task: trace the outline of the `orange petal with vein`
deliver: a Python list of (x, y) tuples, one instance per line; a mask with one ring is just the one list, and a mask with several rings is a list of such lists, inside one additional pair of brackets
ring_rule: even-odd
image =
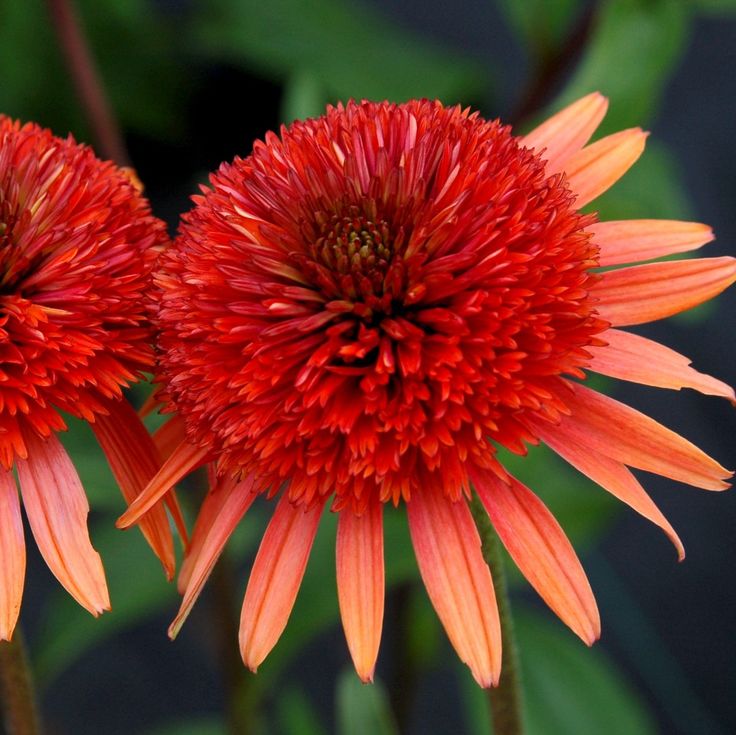
[(723, 397), (733, 401), (736, 397), (732, 388), (722, 381), (693, 369), (688, 358), (665, 346), (635, 334), (610, 328), (600, 337), (609, 343), (605, 346), (586, 348), (593, 357), (589, 364), (590, 369), (601, 374), (651, 386), (674, 389), (691, 388), (705, 394)]
[[(127, 503), (132, 503), (155, 475), (160, 464), (157, 450), (150, 435), (136, 412), (126, 400), (110, 400), (106, 402), (109, 415), (99, 415), (91, 425), (116, 480)], [(156, 505), (141, 519), (140, 528), (147, 541), (161, 562), (168, 579), (173, 579), (176, 563), (171, 531), (165, 509), (160, 505)]]
[(173, 451), (143, 491), (135, 500), (128, 509), (116, 522), (117, 527), (126, 528), (135, 523), (158, 502), (185, 476), (205, 463), (210, 450), (196, 447), (185, 440)]
[(336, 548), (337, 586), (340, 611), (349, 650), (358, 675), (363, 682), (372, 682), (381, 636), (384, 606), (384, 569), (382, 507), (380, 502), (369, 503), (364, 513), (358, 516), (348, 508), (339, 513)]
[(686, 439), (632, 408), (604, 395), (580, 385), (568, 384), (572, 391), (565, 395), (565, 402), (572, 414), (562, 418), (560, 426), (573, 441), (577, 441), (604, 455), (630, 466), (657, 474), (704, 489), (713, 490), (723, 490), (730, 487), (725, 481), (734, 474), (727, 470)]
[(586, 147), (574, 155), (566, 162), (564, 169), (571, 189), (577, 195), (576, 206), (581, 207), (592, 201), (607, 190), (621, 178), (636, 161), (644, 150), (647, 134), (639, 128), (632, 128), (605, 137)]
[(541, 124), (521, 139), (521, 144), (526, 147), (535, 149), (547, 161), (546, 168), (549, 173), (556, 173), (562, 169), (571, 156), (577, 153), (589, 140), (606, 114), (609, 101), (599, 93), (595, 92), (574, 102)]
[(589, 226), (587, 230), (592, 233), (593, 241), (600, 249), (600, 266), (609, 266), (640, 262), (666, 256), (695, 250), (714, 239), (712, 230), (709, 226), (699, 223), (668, 220), (625, 220), (600, 222)]
[(16, 466), (24, 505), (30, 526), (38, 547), (49, 568), (76, 601), (95, 616), (111, 608), (101, 559), (90, 543), (87, 526), (88, 504), (83, 488), (73, 464), (55, 434), (43, 439), (27, 428), (22, 434), (28, 450), (28, 459), (16, 459)]
[(676, 532), (628, 468), (620, 462), (603, 455), (580, 442), (578, 437), (567, 433), (565, 424), (554, 426), (542, 421), (529, 421), (533, 431), (555, 452), (596, 483), (662, 529), (675, 546), (680, 562), (685, 558), (684, 546)]
[(184, 596), (178, 614), (167, 631), (171, 639), (175, 637), (189, 614), (227, 541), (257, 495), (253, 492), (254, 482), (252, 474), (245, 480), (236, 484), (229, 480), (221, 485), (216, 486), (208, 495), (205, 504), (209, 501), (210, 507), (204, 517), (209, 521), (206, 528), (200, 526), (196, 546), (192, 545), (188, 559), (189, 568)]
[(604, 272), (600, 281), (591, 288), (591, 295), (599, 300), (595, 306), (600, 316), (615, 326), (634, 325), (658, 320), (692, 308), (716, 296), (736, 280), (736, 259), (729, 257), (720, 257), (653, 263)]
[(446, 498), (440, 490), (425, 488), (420, 492), (414, 493), (406, 505), (411, 536), (420, 572), (431, 601), (459, 657), (469, 666), (476, 681), (483, 687), (496, 686), (500, 675), (502, 647), (500, 627), (495, 595), (489, 569), (481, 554), (481, 542), (474, 522), (464, 499), (453, 502)]
[(283, 495), (264, 535), (250, 575), (241, 613), (239, 638), (241, 655), (245, 664), (254, 672), (275, 645), (286, 625), (298, 593), (318, 526), (323, 506), (318, 504), (305, 511), (303, 506), (292, 506), (287, 495)]
[(471, 470), (471, 479), (498, 535), (521, 572), (549, 606), (586, 644), (591, 645), (600, 637), (600, 619), (595, 599), (584, 571), (573, 548), (559, 524), (539, 498), (524, 485), (512, 477), (508, 485), (492, 474)]
[(11, 639), (19, 614), (25, 578), (26, 556), (23, 529), (18, 492), (12, 471), (0, 470), (0, 641)]

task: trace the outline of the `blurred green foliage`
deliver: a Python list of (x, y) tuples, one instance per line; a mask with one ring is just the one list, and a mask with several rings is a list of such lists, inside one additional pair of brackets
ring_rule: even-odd
[[(143, 0), (79, 0), (79, 10), (115, 110), (126, 130), (154, 140), (183, 139), (188, 131), (187, 110), (208, 69), (225, 63), (282, 85), (281, 118), (284, 122), (320, 114), (326, 102), (349, 97), (399, 100), (424, 96), (484, 105), (484, 112), (493, 117), (502, 101), (493, 98), (492, 79), (504, 73), (504, 58), (488, 66), (460, 51), (428, 41), (391, 20), (370, 3), (353, 0), (212, 0), (200, 3), (159, 3)], [(115, 611), (93, 621), (59, 589), (48, 598), (33, 648), (36, 668), (45, 686), (52, 686), (61, 673), (105, 639), (162, 613), (173, 617), (178, 601), (174, 585), (164, 583), (161, 570), (137, 531), (115, 532), (112, 522), (124, 503), (87, 425), (73, 421), (63, 439), (80, 472), (93, 508), (92, 537), (105, 562)], [(589, 30), (575, 56), (577, 63), (545, 114), (596, 88), (612, 99), (602, 132), (655, 122), (661, 96), (686, 47), (689, 25), (696, 12), (736, 13), (734, 0), (608, 0), (595, 4)], [(655, 730), (639, 697), (624, 683), (601, 650), (588, 651), (549, 614), (524, 612), (517, 621), (527, 693), (527, 717), (531, 735), (574, 733), (650, 733)], [(89, 138), (42, 0), (6, 0), (0, 7), (0, 111)], [(265, 732), (313, 735), (326, 731), (300, 683), (289, 678), (289, 666), (312, 640), (339, 624), (334, 574), (335, 517), (327, 512), (314, 547), (302, 589), (285, 635), (244, 694), (244, 706), (253, 708), (269, 689), (284, 691), (277, 714), (260, 714)], [(510, 469), (543, 497), (580, 551), (600, 537), (621, 506), (551, 453), (539, 447), (526, 458), (503, 456)], [(650, 142), (645, 156), (621, 182), (595, 204), (605, 218), (688, 216), (691, 210), (679, 168), (664, 145)], [(386, 509), (387, 585), (417, 584), (409, 609), (416, 624), (406, 642), (409, 653), (423, 670), (445, 665), (446, 642), (419, 582), (403, 513)], [(528, 57), (531, 70), (538, 70), (566, 44), (589, 4), (576, 0), (498, 0), (498, 9)], [(352, 672), (339, 676), (334, 697), (339, 732), (396, 733), (383, 686), (364, 687)], [(489, 727), (483, 696), (464, 669), (458, 673), (469, 731), (479, 735)], [(239, 560), (251, 559), (266, 518), (265, 506), (250, 513), (228, 551)], [(160, 727), (149, 735), (213, 735), (225, 731), (218, 717)]]

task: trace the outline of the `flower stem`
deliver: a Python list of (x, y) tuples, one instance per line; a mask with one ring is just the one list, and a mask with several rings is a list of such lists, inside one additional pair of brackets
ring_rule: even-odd
[(471, 502), (471, 510), (482, 541), (482, 552), (491, 572), (494, 585), (501, 626), (503, 654), (503, 666), (498, 686), (489, 688), (489, 700), (495, 735), (522, 735), (524, 731), (522, 707), (522, 687), (519, 662), (519, 654), (514, 633), (514, 627), (506, 577), (500, 542), (479, 499), (475, 495)]
[(20, 630), (16, 629), (12, 641), (0, 642), (0, 706), (8, 735), (39, 735), (40, 729), (35, 694), (25, 646)]
[(113, 161), (122, 166), (131, 166), (122, 135), (106, 95), (90, 49), (82, 29), (77, 12), (72, 0), (47, 0), (55, 31), (69, 71), (89, 124), (92, 130), (100, 155)]

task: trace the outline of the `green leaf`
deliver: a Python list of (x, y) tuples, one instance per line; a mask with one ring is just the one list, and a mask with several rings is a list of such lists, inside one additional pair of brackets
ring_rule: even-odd
[(179, 600), (174, 584), (167, 584), (160, 565), (138, 532), (122, 532), (114, 528), (110, 518), (103, 528), (93, 528), (92, 539), (104, 562), (113, 610), (96, 619), (80, 607), (60, 586), (49, 597), (42, 614), (43, 622), (33, 644), (34, 670), (41, 686), (47, 686), (75, 661), (105, 640), (166, 610), (175, 611), (178, 606)]
[(372, 685), (362, 684), (352, 670), (346, 670), (338, 677), (336, 693), (337, 719), (337, 735), (398, 735), (399, 731), (391, 711), (387, 694), (381, 682), (376, 679)]
[(279, 705), (277, 711), (277, 715), (280, 726), (280, 731), (285, 735), (326, 735), (326, 731), (322, 724), (313, 704), (302, 690), (295, 687), (290, 687), (279, 693)]
[(693, 4), (696, 10), (704, 14), (720, 16), (736, 13), (736, 0), (694, 0)]
[(279, 81), (289, 80), (295, 73), (309, 73), (321, 82), (329, 99), (360, 98), (402, 100), (414, 97), (436, 97), (449, 102), (470, 101), (484, 95), (488, 82), (487, 75), (479, 65), (457, 54), (446, 51), (384, 19), (379, 12), (362, 3), (342, 0), (250, 0), (233, 3), (229, 0), (214, 0), (199, 6), (200, 12), (193, 25), (193, 45), (208, 56), (243, 65), (251, 71), (256, 70)]
[(597, 89), (611, 99), (609, 112), (601, 127), (601, 134), (629, 127), (647, 124), (656, 112), (663, 89), (684, 49), (687, 36), (688, 18), (686, 3), (681, 0), (608, 0), (602, 7), (586, 50), (578, 67), (553, 108), (557, 109)]
[(531, 49), (536, 57), (541, 58), (548, 57), (560, 46), (575, 20), (581, 5), (580, 0), (556, 0), (552, 3), (548, 0), (501, 0), (500, 7), (523, 45)]
[(146, 735), (226, 735), (227, 730), (224, 724), (217, 718), (211, 718), (201, 719), (193, 721), (189, 719), (179, 721), (161, 726), (148, 731)]
[[(594, 733), (598, 735), (654, 735), (656, 728), (652, 717), (642, 700), (622, 676), (600, 648), (588, 648), (561, 625), (549, 622), (547, 617), (515, 606), (514, 622), (520, 656), (523, 699), (527, 735), (569, 735), (573, 733)], [(463, 699), (473, 735), (488, 731), (488, 712), (487, 693), (479, 688), (469, 677), (462, 677)]]
[(307, 118), (316, 117), (324, 113), (327, 99), (319, 79), (313, 73), (306, 71), (296, 72), (290, 76), (286, 83), (281, 104), (281, 119), (286, 125), (296, 120), (303, 120)]

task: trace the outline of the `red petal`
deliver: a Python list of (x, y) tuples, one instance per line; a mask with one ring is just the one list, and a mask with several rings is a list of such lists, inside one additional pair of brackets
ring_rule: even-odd
[(153, 433), (153, 441), (162, 459), (166, 459), (180, 444), (186, 440), (185, 426), (183, 421), (178, 415), (174, 415), (163, 424)]
[(199, 525), (195, 530), (197, 537), (196, 545), (192, 544), (187, 560), (188, 566), (186, 588), (179, 612), (169, 628), (169, 636), (173, 639), (178, 633), (201, 591), (227, 541), (257, 495), (253, 490), (254, 480), (252, 476), (237, 484), (228, 481), (216, 486), (208, 495), (203, 506), (205, 525)]
[(584, 148), (567, 161), (564, 167), (572, 191), (577, 195), (576, 206), (579, 208), (592, 201), (607, 190), (622, 177), (636, 161), (644, 150), (647, 134), (637, 127), (607, 136)]
[(543, 421), (529, 422), (534, 432), (553, 450), (581, 472), (642, 515), (660, 527), (668, 536), (677, 550), (679, 561), (683, 560), (685, 556), (684, 548), (678, 536), (670, 524), (631, 472), (621, 463), (603, 455), (583, 444), (578, 439), (567, 432), (565, 425), (553, 426)]
[(717, 379), (699, 372), (690, 367), (689, 359), (663, 345), (634, 334), (614, 329), (610, 329), (600, 336), (609, 343), (601, 347), (587, 347), (588, 351), (594, 356), (588, 367), (598, 373), (651, 386), (674, 389), (691, 388), (705, 394), (723, 397), (733, 401), (735, 397), (731, 387)]
[(625, 464), (708, 490), (724, 490), (730, 486), (724, 481), (733, 475), (687, 440), (636, 410), (613, 399), (582, 386), (568, 383), (572, 390), (564, 399), (571, 412), (571, 416), (563, 417), (560, 426), (571, 439), (602, 454)]
[(600, 247), (600, 266), (608, 266), (639, 262), (694, 250), (713, 240), (713, 234), (711, 228), (703, 224), (690, 222), (663, 220), (624, 220), (594, 223), (587, 228), (592, 234), (593, 242)]
[(291, 505), (287, 495), (283, 495), (264, 535), (252, 569), (243, 604), (240, 622), (240, 649), (244, 663), (254, 672), (277, 642), (286, 625), (295, 601), (305, 570), (311, 548), (316, 534), (323, 505), (316, 505), (305, 511), (304, 507)]
[(454, 647), (462, 661), (469, 666), (477, 682), (484, 687), (496, 685), (500, 676), (502, 647), (500, 626), (494, 590), (488, 566), (482, 557), (480, 539), (465, 499), (454, 502), (447, 499), (441, 491), (424, 488), (422, 492), (414, 493), (407, 505), (410, 532), (420, 572), (431, 601)]
[(490, 473), (475, 471), (470, 473), (472, 481), (497, 533), (519, 569), (553, 611), (589, 646), (600, 637), (600, 620), (595, 600), (586, 576), (574, 550), (559, 524), (538, 497), (524, 485), (513, 478), (506, 484)]
[(653, 263), (629, 267), (605, 272), (591, 290), (592, 296), (598, 299), (596, 307), (601, 317), (615, 326), (635, 325), (664, 318), (694, 307), (716, 296), (736, 280), (736, 258), (722, 257)]
[(26, 564), (26, 556), (23, 529), (18, 492), (12, 471), (0, 470), (0, 641), (11, 639), (19, 614), (23, 590)]
[(551, 117), (521, 139), (521, 144), (526, 147), (535, 149), (547, 163), (546, 169), (550, 173), (555, 173), (563, 169), (565, 163), (587, 143), (604, 117), (608, 106), (608, 100), (599, 93), (595, 92), (576, 101)]
[(205, 463), (210, 451), (193, 445), (184, 441), (172, 452), (156, 474), (141, 493), (119, 519), (116, 524), (120, 528), (126, 528), (135, 523), (157, 503), (185, 476)]
[[(160, 463), (158, 453), (151, 437), (134, 409), (126, 400), (111, 400), (105, 403), (110, 415), (99, 415), (91, 425), (124, 497), (128, 504), (132, 503), (158, 471)], [(166, 512), (162, 505), (157, 505), (141, 518), (140, 526), (142, 533), (161, 562), (169, 580), (173, 578), (176, 564), (172, 536)]]
[(339, 513), (336, 552), (338, 594), (341, 616), (349, 649), (357, 672), (362, 681), (371, 683), (378, 653), (382, 628), (384, 604), (384, 572), (382, 506), (381, 502), (372, 502), (361, 516), (355, 515), (349, 508)]
[(77, 602), (95, 615), (111, 608), (101, 560), (91, 544), (87, 530), (88, 502), (75, 468), (56, 436), (52, 434), (46, 439), (41, 439), (31, 430), (25, 430), (22, 434), (28, 450), (28, 459), (17, 459), (16, 464), (23, 500), (31, 529), (41, 554), (52, 572)]

